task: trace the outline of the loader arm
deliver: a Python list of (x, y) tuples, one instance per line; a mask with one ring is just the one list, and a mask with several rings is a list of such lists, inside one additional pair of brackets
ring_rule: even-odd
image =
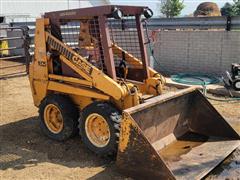
[(66, 63), (67, 65), (81, 76), (88, 81), (92, 83), (93, 87), (101, 91), (117, 100), (127, 95), (125, 89), (112, 79), (99, 70), (94, 66), (88, 62), (85, 58), (78, 54), (73, 50), (52, 35), (50, 33), (46, 32), (46, 36), (47, 44), (53, 49), (57, 50), (61, 55), (60, 59)]
[[(113, 45), (112, 43), (113, 53), (122, 58), (122, 52), (126, 53), (125, 54), (126, 61), (132, 65), (135, 65), (135, 69), (136, 68), (142, 69), (143, 68), (143, 64), (142, 63), (139, 59), (135, 57), (130, 53), (120, 47), (116, 44), (114, 43)], [(150, 77), (159, 77), (163, 78), (162, 75), (161, 75), (156, 71), (150, 67), (148, 67), (148, 69), (150, 73)]]
[[(31, 63), (30, 68), (30, 72), (29, 76), (32, 92), (34, 99), (34, 103), (37, 107), (43, 99), (48, 93), (50, 91), (54, 91), (56, 90), (65, 93), (73, 94), (77, 95), (86, 94), (87, 97), (106, 100), (111, 97), (117, 101), (124, 97), (129, 93), (125, 86), (122, 86), (94, 66), (90, 63), (84, 58), (62, 42), (49, 33), (50, 32), (45, 31), (45, 27), (49, 24), (49, 19), (45, 18), (41, 18), (36, 20), (36, 28), (37, 32), (35, 36), (35, 60)], [(50, 56), (46, 55), (49, 48), (57, 51), (60, 55), (59, 60), (63, 62), (70, 68), (82, 77), (82, 79), (72, 77), (68, 77), (63, 75), (59, 76), (54, 75), (56, 74), (51, 74), (51, 61)], [(55, 80), (61, 81), (60, 83), (52, 82)], [(82, 85), (86, 86), (83, 89)], [(66, 82), (72, 83), (72, 85)], [(67, 87), (67, 93), (65, 91)]]
[[(159, 73), (150, 67), (148, 65), (148, 70), (150, 75), (151, 76), (143, 81), (146, 81), (142, 84), (137, 84), (139, 88), (140, 90), (141, 88), (141, 92), (145, 92), (145, 93), (154, 95), (158, 95), (162, 94), (162, 89), (166, 82), (165, 78)], [(125, 60), (134, 67), (134, 69), (143, 69), (143, 64), (139, 59), (135, 57), (131, 54), (114, 43), (113, 45), (112, 43), (113, 53), (117, 55), (118, 57), (123, 58), (123, 54), (124, 52)]]

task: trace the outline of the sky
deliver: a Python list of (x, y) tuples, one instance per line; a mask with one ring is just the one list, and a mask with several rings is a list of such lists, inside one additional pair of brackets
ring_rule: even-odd
[[(185, 9), (184, 7), (183, 11), (182, 9), (181, 16), (188, 15), (194, 12), (199, 4), (206, 1), (210, 2), (214, 2), (218, 4), (219, 8), (220, 8), (227, 2), (233, 3), (232, 2), (234, 1), (230, 0), (184, 0)], [(161, 0), (110, 0), (111, 2), (112, 3), (117, 4), (121, 4), (138, 5), (149, 6), (154, 12), (158, 12), (160, 11), (159, 9)], [(156, 16), (156, 13), (155, 14)]]
[[(144, 6), (148, 6), (154, 11), (154, 15), (158, 17), (160, 10), (160, 4), (161, 0), (0, 0), (0, 14), (6, 14), (10, 15), (15, 14), (28, 14), (32, 17), (38, 17), (45, 12), (51, 11), (70, 9), (95, 5), (99, 5), (104, 2), (111, 2), (112, 4), (127, 5)], [(232, 2), (232, 0), (184, 0), (185, 7), (182, 11), (181, 16), (189, 15), (195, 11), (197, 6), (202, 2), (210, 1), (213, 2), (217, 3), (220, 8), (227, 2)]]

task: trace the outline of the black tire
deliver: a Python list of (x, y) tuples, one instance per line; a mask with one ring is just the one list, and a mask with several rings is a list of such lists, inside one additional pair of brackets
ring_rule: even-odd
[[(44, 134), (52, 139), (59, 141), (63, 141), (68, 139), (72, 137), (78, 133), (78, 125), (79, 111), (75, 104), (66, 96), (62, 95), (58, 95), (52, 94), (44, 98), (39, 107), (40, 126)], [(62, 130), (58, 133), (54, 133), (49, 130), (45, 123), (44, 118), (44, 111), (45, 107), (50, 104), (54, 104), (53, 105), (57, 106), (61, 113), (63, 120), (63, 126)]]
[[(117, 149), (119, 138), (120, 124), (122, 116), (121, 115), (120, 111), (112, 105), (108, 103), (104, 102), (95, 102), (83, 109), (81, 116), (79, 120), (79, 132), (83, 142), (89, 149), (98, 155), (103, 156), (115, 156)], [(107, 145), (103, 147), (98, 147), (93, 144), (89, 139), (86, 134), (85, 125), (87, 117), (94, 113), (96, 113), (100, 115), (107, 121), (110, 131), (110, 136), (109, 141)]]
[(237, 83), (238, 85), (240, 84), (240, 80), (238, 79), (236, 80), (234, 80), (233, 83), (233, 87), (236, 91), (240, 91), (240, 90), (239, 86), (237, 88)]

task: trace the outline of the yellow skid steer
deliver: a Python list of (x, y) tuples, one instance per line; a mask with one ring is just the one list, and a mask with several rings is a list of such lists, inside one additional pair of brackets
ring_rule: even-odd
[(40, 125), (44, 133), (54, 140), (63, 141), (79, 133), (84, 144), (91, 150), (100, 155), (111, 155), (115, 157), (120, 171), (133, 178), (174, 179), (200, 179), (205, 176), (231, 153), (234, 149), (240, 145), (239, 136), (198, 90), (191, 88), (173, 93), (162, 94), (165, 82), (164, 77), (149, 67), (146, 47), (147, 43), (144, 34), (144, 22), (154, 14), (148, 7), (126, 6), (101, 6), (95, 7), (45, 13), (43, 17), (36, 20), (35, 41), (35, 52), (33, 60), (29, 67), (29, 77), (34, 103), (39, 109)]

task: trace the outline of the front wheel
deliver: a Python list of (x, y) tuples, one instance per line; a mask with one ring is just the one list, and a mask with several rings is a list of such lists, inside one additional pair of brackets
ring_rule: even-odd
[(114, 107), (111, 104), (103, 102), (96, 102), (91, 104), (84, 109), (83, 109), (81, 117), (79, 122), (80, 128), (80, 133), (83, 143), (91, 150), (100, 156), (115, 155), (117, 151), (117, 147), (119, 138), (119, 124), (121, 120), (121, 115), (119, 111)]

